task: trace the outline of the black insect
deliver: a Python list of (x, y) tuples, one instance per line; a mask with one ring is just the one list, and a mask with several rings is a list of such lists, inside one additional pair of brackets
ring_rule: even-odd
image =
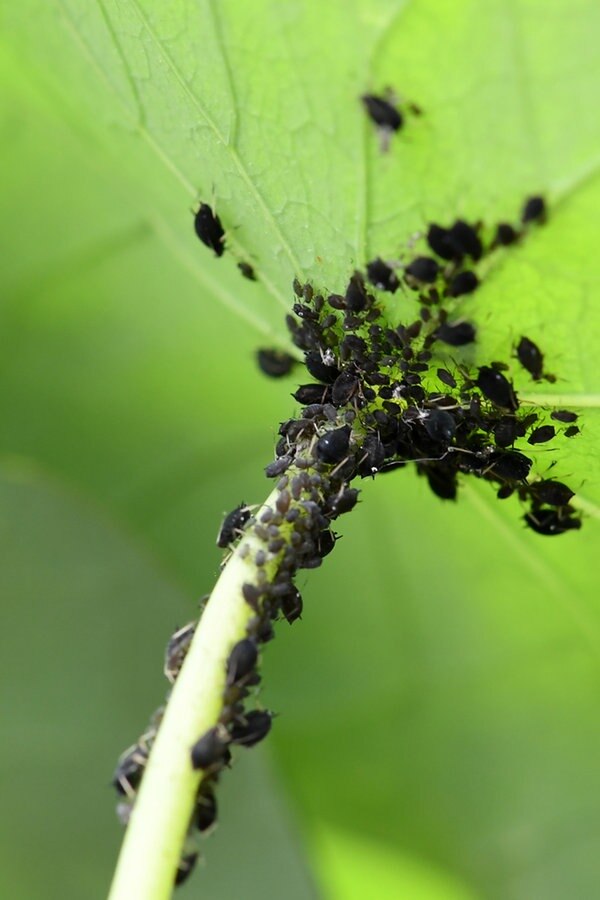
[(244, 526), (250, 517), (251, 513), (250, 509), (242, 503), (228, 514), (222, 522), (217, 538), (217, 546), (221, 548), (227, 548), (241, 533)]
[(574, 495), (574, 493), (566, 484), (550, 479), (537, 482), (529, 486), (530, 493), (536, 502), (553, 506), (561, 507), (567, 505)]
[(119, 795), (132, 797), (134, 795), (141, 781), (148, 758), (148, 751), (146, 747), (138, 743), (126, 751), (120, 758), (112, 779), (112, 784)]
[(260, 710), (254, 710), (244, 714), (242, 718), (234, 723), (230, 729), (231, 741), (236, 744), (248, 747), (252, 747), (266, 737), (270, 730), (272, 725), (272, 713)]
[(430, 488), (435, 495), (444, 500), (455, 500), (457, 495), (457, 473), (452, 469), (441, 466), (434, 465), (418, 466), (419, 474), (425, 474)]
[(540, 380), (543, 375), (543, 355), (538, 346), (527, 337), (522, 336), (516, 349), (517, 356), (521, 364), (532, 376), (535, 381)]
[(329, 502), (326, 507), (326, 513), (331, 519), (351, 511), (357, 503), (359, 491), (354, 488), (346, 488), (333, 498)]
[(496, 233), (493, 244), (497, 245), (508, 246), (516, 242), (518, 238), (518, 233), (512, 225), (507, 223), (499, 223), (496, 229)]
[(227, 685), (239, 682), (251, 673), (257, 663), (258, 655), (258, 650), (255, 641), (249, 638), (245, 638), (234, 645), (227, 662)]
[(256, 274), (252, 266), (246, 262), (242, 261), (237, 263), (238, 268), (243, 276), (247, 279), (253, 281), (257, 280)]
[(538, 534), (549, 536), (553, 536), (562, 534), (569, 530), (581, 529), (581, 519), (574, 517), (569, 513), (565, 514), (562, 509), (534, 509), (523, 517), (527, 525)]
[(536, 428), (532, 431), (528, 439), (528, 443), (532, 445), (548, 442), (550, 440), (555, 437), (555, 428), (550, 425), (544, 425)]
[(439, 264), (432, 257), (423, 256), (413, 259), (405, 268), (405, 274), (419, 283), (428, 284), (434, 283), (438, 276), (440, 269)]
[(456, 380), (452, 374), (448, 371), (442, 368), (438, 368), (436, 373), (439, 380), (443, 382), (447, 386), (451, 388), (456, 388), (457, 384)]
[(522, 453), (512, 450), (505, 451), (497, 451), (492, 454), (489, 459), (489, 469), (490, 473), (503, 480), (512, 481), (525, 481), (529, 473), (531, 467), (532, 461)]
[(453, 438), (456, 431), (456, 424), (453, 416), (447, 411), (440, 409), (433, 409), (428, 412), (426, 417), (423, 422), (425, 428), (429, 436), (433, 441), (448, 444)]
[(229, 752), (228, 748), (229, 736), (227, 732), (222, 725), (217, 725), (210, 729), (196, 741), (191, 750), (191, 760), (193, 768), (196, 770), (209, 768), (214, 765), (222, 763), (228, 758)]
[(519, 427), (518, 422), (513, 416), (503, 416), (498, 419), (493, 428), (494, 439), (497, 446), (502, 447), (507, 447), (513, 444), (519, 435)]
[(333, 464), (341, 461), (347, 455), (349, 444), (351, 430), (349, 426), (345, 426), (326, 432), (317, 442), (315, 448), (316, 457), (323, 462)]
[(564, 434), (565, 437), (570, 438), (575, 436), (579, 434), (580, 430), (578, 426), (574, 425), (570, 425), (569, 427), (565, 429)]
[(323, 383), (332, 384), (336, 379), (340, 373), (338, 368), (333, 364), (324, 361), (323, 357), (319, 351), (309, 351), (305, 356), (305, 364), (307, 369), (312, 376)]
[(191, 874), (197, 862), (199, 856), (199, 852), (191, 852), (183, 855), (180, 859), (176, 873), (174, 882), (176, 886), (183, 884)]
[(456, 220), (448, 231), (448, 239), (450, 243), (454, 248), (456, 257), (459, 258), (464, 255), (469, 256), (476, 262), (482, 257), (482, 244), (475, 228), (462, 220)]
[(278, 378), (283, 377), (290, 373), (296, 361), (291, 355), (281, 350), (264, 348), (258, 350), (256, 356), (259, 368), (266, 375), (273, 378)]
[(354, 372), (346, 370), (341, 372), (338, 377), (332, 385), (331, 402), (337, 407), (346, 405), (356, 393), (360, 384), (360, 380)]
[(311, 384), (300, 385), (298, 389), (292, 394), (293, 398), (303, 405), (322, 404), (327, 399), (329, 388), (322, 384), (309, 383)]
[(399, 288), (399, 281), (393, 269), (379, 257), (367, 264), (367, 275), (370, 282), (376, 287), (381, 290), (393, 293)]
[(545, 201), (542, 196), (534, 196), (527, 199), (523, 207), (521, 215), (521, 221), (525, 224), (532, 222), (537, 222), (542, 224), (546, 221), (547, 215), (547, 209)]
[(440, 257), (449, 261), (455, 259), (456, 251), (450, 239), (449, 230), (433, 222), (428, 228), (426, 239), (431, 250)]
[(290, 588), (280, 599), (282, 614), (290, 625), (302, 616), (303, 604), (302, 598), (300, 592), (294, 587), (290, 585)]
[(292, 463), (292, 457), (288, 455), (285, 455), (269, 464), (265, 468), (265, 475), (269, 478), (274, 478), (283, 474)]
[(199, 239), (207, 246), (212, 249), (217, 257), (222, 256), (225, 248), (224, 239), (224, 230), (218, 215), (215, 214), (209, 205), (202, 202), (194, 218), (194, 225), (195, 231)]
[(403, 117), (399, 110), (388, 100), (380, 96), (369, 94), (365, 94), (361, 98), (363, 104), (369, 117), (379, 127), (391, 131), (397, 131), (402, 127), (403, 121)]
[(487, 366), (479, 367), (477, 381), (476, 383), (483, 395), (495, 405), (507, 409), (514, 411), (518, 408), (518, 402), (511, 383), (502, 373), (491, 367)]
[(466, 270), (454, 276), (451, 280), (448, 289), (449, 296), (456, 297), (472, 293), (476, 290), (479, 284), (479, 280), (476, 274), (470, 270)]
[(578, 414), (567, 410), (553, 410), (550, 415), (551, 418), (562, 423), (572, 423), (576, 421), (578, 417)]
[(242, 586), (242, 594), (244, 599), (253, 610), (258, 611), (259, 607), (259, 602), (264, 592), (260, 587), (251, 583), (244, 583)]
[(353, 313), (357, 313), (363, 311), (367, 305), (367, 296), (363, 277), (360, 272), (355, 271), (348, 284), (345, 294), (345, 301), (346, 309)]
[(437, 339), (451, 346), (462, 346), (471, 343), (475, 340), (476, 332), (475, 327), (470, 323), (465, 321), (453, 323), (445, 322), (438, 328), (436, 333)]
[(173, 684), (182, 666), (192, 640), (196, 628), (197, 622), (193, 621), (176, 631), (169, 640), (165, 652), (164, 673), (168, 680)]
[(214, 825), (217, 818), (217, 803), (215, 795), (210, 786), (203, 782), (196, 801), (196, 805), (194, 823), (198, 831), (205, 832)]
[(369, 433), (365, 438), (362, 444), (361, 449), (360, 459), (357, 471), (361, 477), (370, 477), (374, 476), (384, 463), (386, 454), (384, 446), (378, 434), (374, 433)]

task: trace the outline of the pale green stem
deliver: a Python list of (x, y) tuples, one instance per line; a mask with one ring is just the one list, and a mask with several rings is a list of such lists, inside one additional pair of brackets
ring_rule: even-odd
[[(109, 900), (164, 900), (172, 895), (175, 874), (191, 817), (202, 773), (193, 770), (190, 758), (191, 747), (201, 735), (216, 724), (222, 711), (227, 659), (234, 644), (245, 636), (248, 622), (255, 614), (243, 598), (241, 588), (245, 582), (256, 583), (255, 551), (264, 547), (250, 528), (225, 566), (201, 617), (182, 669), (177, 678), (156, 737), (129, 822), (109, 895)], [(263, 505), (273, 507), (278, 493), (275, 489)]]

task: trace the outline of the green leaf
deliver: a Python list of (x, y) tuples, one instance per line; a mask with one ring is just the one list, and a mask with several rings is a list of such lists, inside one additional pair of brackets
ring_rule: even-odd
[[(152, 567), (135, 563), (124, 581), (104, 580), (107, 544), (76, 525), (89, 519), (81, 507), (71, 510), (59, 553), (25, 537), (38, 520), (52, 536), (57, 519), (33, 507), (19, 547), (19, 589), (13, 628), (36, 637), (25, 674), (18, 670), (19, 723), (72, 703), (79, 713), (61, 725), (86, 761), (88, 784), (63, 830), (33, 834), (45, 869), (61, 858), (61, 880), (78, 847), (84, 862), (72, 896), (95, 893), (108, 876), (107, 849), (100, 872), (92, 858), (92, 843), (117, 846), (111, 802), (98, 792), (117, 755), (161, 698), (160, 659), (165, 636), (216, 575), (218, 558), (212, 546), (220, 515), (242, 499), (259, 502), (268, 490), (260, 469), (271, 457), (276, 425), (294, 409), (287, 395), (296, 379), (263, 384), (251, 358), (258, 344), (287, 341), (283, 322), (294, 274), (336, 291), (370, 256), (399, 257), (409, 236), (435, 218), (515, 219), (524, 196), (542, 190), (550, 201), (550, 222), (497, 260), (481, 289), (459, 309), (480, 326), (475, 361), (508, 358), (521, 333), (539, 342), (557, 382), (538, 387), (514, 364), (518, 392), (582, 409), (582, 435), (558, 440), (554, 474), (574, 485), (590, 513), (581, 532), (550, 541), (522, 529), (518, 501), (497, 502), (485, 485), (466, 486), (456, 507), (439, 503), (409, 471), (368, 483), (331, 561), (304, 585), (306, 617), (268, 649), (264, 701), (282, 712), (272, 736), (276, 761), (307, 836), (326, 826), (353, 844), (357, 869), (374, 871), (373, 853), (421, 860), (487, 898), (591, 898), (597, 893), (598, 618), (597, 517), (600, 504), (597, 291), (600, 124), (593, 114), (599, 79), (600, 10), (590, 3), (454, 2), (315, 4), (122, 1), (13, 4), (6, 12), (0, 55), (3, 100), (1, 361), (2, 451), (35, 461), (136, 537)], [(107, 633), (94, 677), (139, 683), (134, 700), (115, 689), (107, 706), (75, 678), (86, 657), (49, 652), (63, 625), (30, 614), (49, 582), (55, 604), (66, 595), (84, 633), (96, 635), (100, 603)], [(21, 816), (10, 834), (13, 852), (3, 868), (12, 897), (30, 855), (30, 810), (51, 789), (53, 820), (60, 819), (59, 775), (67, 779), (70, 758), (62, 738), (54, 746), (52, 772), (30, 759), (18, 782)], [(423, 108), (382, 156), (357, 97), (389, 84)], [(193, 236), (191, 207), (214, 195), (231, 252), (216, 260)], [(241, 849), (220, 853), (217, 836), (207, 843), (208, 870), (197, 875), (189, 894), (223, 874)], [(348, 899), (347, 866), (314, 851), (325, 890)], [(134, 641), (135, 669), (118, 649), (125, 608), (130, 626), (141, 621), (145, 637)], [(256, 284), (240, 279), (234, 261), (250, 260), (261, 280)], [(28, 866), (23, 896), (44, 890)], [(85, 837), (80, 811), (91, 808), (96, 831)], [(245, 885), (263, 856), (244, 857)], [(22, 748), (41, 739), (23, 726)], [(537, 469), (544, 471), (552, 456), (538, 450)], [(233, 800), (222, 820), (239, 824)], [(3, 556), (15, 557), (15, 541), (6, 539)], [(186, 589), (165, 587), (160, 570)], [(19, 504), (7, 505), (11, 525)]]

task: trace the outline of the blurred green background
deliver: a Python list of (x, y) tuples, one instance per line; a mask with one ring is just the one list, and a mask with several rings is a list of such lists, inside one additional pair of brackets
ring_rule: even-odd
[[(600, 7), (587, 1), (355, 0), (350, 3), (122, 0), (26, 2), (4, 9), (0, 43), (1, 138), (0, 493), (3, 717), (0, 894), (11, 899), (104, 897), (121, 837), (108, 785), (118, 754), (136, 738), (165, 692), (161, 655), (171, 631), (191, 618), (219, 572), (214, 537), (222, 514), (240, 501), (260, 502), (269, 489), (261, 470), (271, 458), (277, 424), (292, 413), (295, 378), (269, 383), (255, 370), (256, 346), (286, 341), (283, 322), (295, 273), (338, 291), (356, 261), (398, 255), (408, 236), (434, 217), (514, 218), (525, 195), (543, 190), (552, 205), (552, 223), (499, 263), (465, 311), (481, 326), (476, 359), (506, 358), (521, 332), (539, 341), (560, 381), (537, 388), (585, 407), (581, 437), (560, 446), (554, 473), (576, 487), (589, 512), (583, 530), (551, 541), (523, 529), (518, 500), (498, 504), (485, 485), (464, 485), (458, 505), (440, 503), (409, 470), (361, 485), (363, 502), (342, 526), (343, 538), (321, 571), (300, 578), (306, 614), (291, 630), (286, 624), (264, 654), (264, 703), (280, 713), (267, 746), (241, 756), (222, 784), (220, 827), (206, 843), (206, 864), (181, 892), (181, 897), (455, 900), (591, 900), (598, 896), (600, 816), (598, 437), (600, 123), (598, 119)], [(425, 110), (382, 157), (356, 97), (389, 84)], [(190, 209), (214, 194), (233, 252), (218, 261), (193, 237)], [(251, 260), (261, 279), (256, 285), (239, 278), (233, 257)], [(516, 387), (525, 395), (533, 385), (515, 368)], [(540, 449), (537, 468), (544, 472), (551, 457)]]

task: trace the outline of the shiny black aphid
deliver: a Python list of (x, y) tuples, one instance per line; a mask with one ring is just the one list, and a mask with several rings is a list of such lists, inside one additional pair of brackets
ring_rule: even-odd
[(290, 586), (290, 590), (283, 595), (280, 599), (281, 607), (281, 612), (289, 624), (291, 624), (302, 616), (303, 604), (302, 598), (300, 593), (294, 586)]
[(428, 412), (427, 416), (424, 420), (424, 426), (429, 436), (433, 441), (438, 442), (449, 443), (452, 439), (456, 431), (456, 424), (453, 416), (448, 412), (444, 410), (435, 409)]
[(217, 546), (221, 548), (227, 548), (240, 535), (241, 531), (251, 515), (250, 509), (242, 503), (226, 516), (220, 528), (217, 538)]
[(247, 279), (253, 281), (257, 280), (255, 271), (251, 265), (246, 262), (242, 261), (237, 263), (238, 268), (243, 276)]
[(479, 284), (479, 280), (476, 274), (470, 270), (466, 270), (455, 275), (451, 280), (448, 290), (450, 296), (456, 297), (472, 293), (476, 290)]
[(311, 384), (300, 385), (296, 391), (291, 396), (303, 405), (322, 404), (327, 398), (327, 393), (330, 389), (322, 384), (311, 383)]
[(276, 349), (261, 348), (257, 352), (256, 356), (259, 368), (266, 375), (273, 378), (278, 378), (283, 377), (290, 373), (296, 361), (291, 355), (283, 351)]
[(473, 325), (468, 322), (461, 322), (453, 323), (445, 322), (437, 329), (437, 338), (444, 343), (453, 346), (462, 346), (475, 341), (476, 331)]
[(506, 451), (497, 451), (490, 456), (489, 463), (489, 471), (502, 480), (515, 481), (523, 481), (528, 477), (532, 462), (529, 458), (517, 451), (511, 450)]
[(567, 410), (553, 410), (550, 415), (551, 418), (562, 423), (572, 423), (576, 421), (578, 417), (578, 414)]
[(193, 870), (197, 862), (199, 855), (198, 851), (192, 853), (184, 854), (180, 859), (176, 873), (174, 882), (176, 886), (183, 884), (187, 879)]
[(554, 427), (550, 425), (544, 425), (536, 428), (532, 431), (528, 439), (528, 443), (532, 445), (544, 443), (554, 438), (556, 432)]
[(315, 451), (318, 458), (323, 462), (333, 464), (341, 461), (347, 455), (351, 430), (349, 426), (343, 426), (343, 427), (326, 432), (316, 443)]
[(518, 403), (512, 385), (502, 373), (488, 366), (484, 366), (479, 368), (478, 376), (476, 384), (487, 399), (497, 406), (514, 411), (518, 408)]
[(405, 268), (405, 274), (418, 282), (428, 284), (435, 282), (438, 276), (440, 269), (439, 264), (432, 257), (423, 256), (413, 259)]
[(578, 435), (580, 431), (579, 427), (575, 425), (570, 425), (564, 432), (564, 436), (568, 438)]
[(269, 711), (254, 710), (247, 713), (244, 713), (242, 719), (234, 723), (230, 730), (231, 741), (236, 744), (249, 747), (253, 746), (265, 738), (271, 729), (272, 721), (272, 715)]
[(206, 732), (193, 746), (191, 750), (191, 759), (192, 765), (195, 770), (206, 769), (218, 763), (220, 763), (228, 756), (228, 736), (223, 727), (217, 725)]
[(359, 493), (358, 489), (352, 488), (346, 488), (330, 501), (326, 509), (329, 516), (333, 518), (351, 511), (357, 503)]
[(194, 225), (195, 231), (199, 239), (215, 253), (218, 257), (222, 256), (225, 248), (224, 239), (224, 230), (218, 215), (216, 215), (208, 204), (202, 203), (199, 208), (194, 217)]
[(258, 655), (258, 650), (256, 644), (253, 640), (246, 638), (235, 644), (229, 656), (227, 664), (227, 684), (234, 684), (244, 678), (251, 673), (257, 663)]
[(331, 400), (334, 406), (343, 406), (347, 404), (357, 391), (360, 384), (360, 380), (354, 372), (350, 371), (342, 371), (338, 377), (332, 385)]
[(398, 109), (387, 100), (379, 96), (367, 94), (361, 97), (362, 102), (371, 120), (379, 127), (388, 129), (392, 131), (398, 131), (401, 127), (403, 123), (403, 118)]
[(337, 538), (337, 535), (330, 529), (325, 529), (318, 535), (316, 548), (318, 557), (322, 558), (326, 557), (334, 549)]
[(527, 199), (523, 207), (521, 215), (521, 221), (525, 224), (532, 222), (544, 223), (546, 221), (547, 211), (545, 200), (542, 196), (534, 196)]
[(367, 275), (369, 280), (373, 285), (381, 290), (393, 293), (399, 288), (399, 281), (393, 269), (379, 257), (367, 264)]
[(543, 355), (537, 345), (526, 336), (521, 337), (516, 349), (518, 359), (521, 364), (532, 376), (536, 380), (541, 380), (543, 373)]

